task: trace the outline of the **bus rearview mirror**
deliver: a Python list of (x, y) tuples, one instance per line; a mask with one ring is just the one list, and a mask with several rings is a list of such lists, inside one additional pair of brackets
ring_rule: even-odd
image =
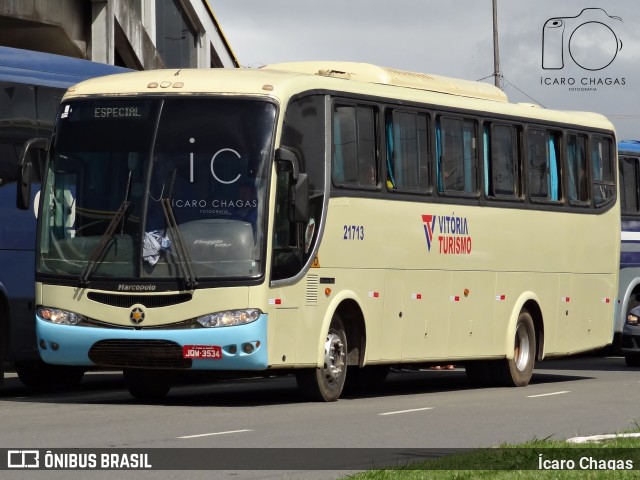
[(31, 196), (31, 185), (33, 164), (31, 160), (32, 156), (32, 152), (39, 150), (46, 153), (49, 145), (49, 139), (39, 137), (27, 140), (23, 146), (19, 158), (19, 172), (17, 181), (16, 198), (16, 207), (22, 210), (27, 210), (30, 208)]
[(309, 183), (307, 173), (300, 173), (300, 163), (298, 155), (292, 150), (282, 146), (275, 151), (275, 159), (280, 169), (291, 172), (292, 183), (290, 187), (289, 196), (289, 220), (292, 222), (307, 222), (309, 214)]

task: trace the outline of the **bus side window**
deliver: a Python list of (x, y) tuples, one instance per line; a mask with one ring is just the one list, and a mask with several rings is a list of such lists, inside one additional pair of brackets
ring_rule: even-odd
[(515, 126), (494, 124), (485, 127), (483, 132), (484, 146), (485, 168), (489, 164), (485, 171), (485, 188), (485, 194), (490, 196), (515, 197), (520, 197), (520, 164), (518, 138), (519, 140), (518, 130)]
[[(309, 219), (305, 222), (291, 222), (289, 216), (289, 200), (293, 179), (290, 173), (277, 168), (276, 199), (276, 208), (274, 220), (274, 238), (272, 280), (279, 280), (295, 276), (315, 252), (314, 248), (318, 242), (319, 226), (322, 222), (324, 199), (326, 154), (325, 136), (317, 133), (325, 130), (325, 97), (321, 95), (310, 95), (295, 99), (287, 107), (283, 125), (281, 145), (295, 154), (298, 158), (300, 172), (306, 174), (309, 185)], [(334, 128), (340, 133), (339, 123), (342, 118), (334, 123)]]
[(560, 154), (561, 136), (558, 132), (549, 132), (548, 139), (549, 163), (549, 182), (550, 200), (557, 201), (561, 199), (560, 182), (560, 172), (561, 158)]
[(620, 178), (620, 193), (621, 211), (623, 215), (638, 215), (640, 211), (639, 186), (640, 186), (639, 178), (639, 159), (631, 157), (622, 157), (619, 162)]
[(589, 201), (589, 193), (587, 173), (587, 160), (586, 153), (587, 139), (585, 135), (570, 134), (567, 138), (567, 161), (568, 169), (567, 173), (568, 181), (568, 196), (570, 203), (585, 203)]
[(545, 201), (558, 201), (561, 197), (559, 175), (560, 177), (560, 133), (536, 129), (530, 129), (528, 137), (528, 167), (529, 173), (528, 177), (529, 193), (530, 197), (534, 200)]
[(427, 192), (430, 187), (430, 165), (428, 135), (428, 119), (426, 115), (409, 112), (394, 111), (387, 114), (385, 121), (387, 161), (387, 188), (394, 190)]
[(285, 249), (295, 245), (294, 231), (293, 226), (289, 220), (288, 215), (288, 197), (290, 185), (289, 176), (287, 172), (283, 171), (278, 171), (276, 186), (276, 205), (274, 231), (274, 248), (279, 249)]
[(594, 206), (598, 207), (606, 204), (613, 198), (615, 190), (614, 185), (614, 170), (611, 149), (612, 142), (609, 138), (597, 137), (592, 137), (591, 142), (591, 154), (593, 173), (592, 182), (593, 190)]
[(302, 252), (300, 247), (299, 230), (296, 223), (289, 221), (289, 197), (291, 182), (291, 172), (278, 169), (276, 183), (276, 201), (274, 223), (273, 268), (272, 275), (274, 280), (292, 277), (299, 271), (302, 266)]
[(375, 123), (375, 112), (373, 107), (362, 105), (335, 105), (333, 112), (332, 145), (333, 149), (332, 156), (332, 178), (335, 185), (349, 187), (375, 187), (377, 182), (376, 140)]
[[(36, 117), (36, 104), (34, 87), (26, 85), (0, 82), (0, 110), (3, 121), (3, 128), (0, 140), (0, 187), (11, 183), (15, 183), (18, 177), (18, 164), (20, 152), (25, 141), (38, 136)], [(33, 168), (32, 180), (40, 179), (39, 163), (35, 155), (31, 157)]]
[(436, 127), (436, 171), (438, 188), (439, 192), (455, 192), (471, 194), (477, 193), (477, 146), (476, 121), (459, 118), (439, 117)]

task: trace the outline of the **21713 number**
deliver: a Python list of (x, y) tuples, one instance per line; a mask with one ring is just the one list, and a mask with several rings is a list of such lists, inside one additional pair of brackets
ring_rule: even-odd
[(343, 239), (346, 240), (364, 240), (365, 234), (365, 230), (363, 225), (343, 225), (344, 234)]

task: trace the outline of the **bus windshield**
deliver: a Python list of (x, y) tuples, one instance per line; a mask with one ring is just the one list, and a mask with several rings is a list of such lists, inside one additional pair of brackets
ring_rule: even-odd
[(144, 280), (182, 279), (190, 288), (200, 279), (254, 278), (262, 275), (264, 267), (264, 236), (270, 151), (272, 147), (276, 108), (272, 103), (245, 99), (177, 97), (144, 99), (120, 97), (116, 99), (84, 99), (62, 104), (44, 182), (40, 238), (37, 265), (38, 273), (74, 276), (83, 284), (92, 279), (122, 278)]

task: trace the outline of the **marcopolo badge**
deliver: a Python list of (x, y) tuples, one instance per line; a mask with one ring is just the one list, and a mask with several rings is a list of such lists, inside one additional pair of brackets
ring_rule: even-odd
[(145, 313), (143, 309), (139, 307), (136, 307), (131, 310), (130, 315), (130, 320), (133, 324), (137, 325), (143, 322), (145, 318)]

